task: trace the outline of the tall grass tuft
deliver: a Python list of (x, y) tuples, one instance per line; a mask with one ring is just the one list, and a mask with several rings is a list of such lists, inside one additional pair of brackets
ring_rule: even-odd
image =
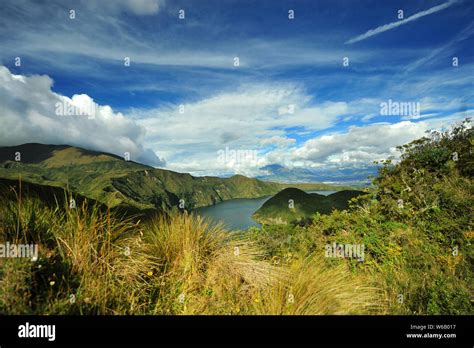
[[(375, 309), (380, 297), (377, 291), (367, 286), (365, 279), (352, 277), (347, 266), (329, 269), (316, 259), (294, 262), (290, 264), (277, 266), (268, 261), (260, 248), (248, 239), (228, 232), (220, 225), (192, 214), (174, 213), (168, 216), (158, 216), (144, 223), (134, 218), (124, 219), (113, 213), (96, 206), (90, 206), (85, 202), (74, 208), (59, 203), (54, 207), (47, 206), (35, 197), (22, 197), (21, 204), (7, 199), (0, 202), (0, 243), (39, 243), (39, 258), (35, 261), (20, 259), (0, 259), (0, 312), (8, 314), (326, 314), (369, 313)], [(294, 300), (289, 306), (287, 297), (291, 294)]]

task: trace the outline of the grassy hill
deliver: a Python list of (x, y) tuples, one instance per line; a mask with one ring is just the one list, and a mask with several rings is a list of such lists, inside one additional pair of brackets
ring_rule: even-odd
[[(98, 201), (110, 207), (127, 206), (136, 209), (155, 209), (170, 210), (182, 203), (188, 210), (217, 203), (226, 200), (236, 198), (255, 198), (272, 195), (289, 185), (262, 181), (238, 175), (227, 178), (209, 177), (195, 177), (189, 174), (155, 168), (131, 161), (126, 161), (118, 156), (65, 145), (48, 145), (33, 143), (9, 147), (0, 147), (0, 178), (11, 180), (20, 180), (41, 185), (65, 188), (71, 191)], [(299, 184), (307, 189), (339, 189), (336, 185), (314, 184)]]
[(260, 223), (267, 224), (285, 224), (302, 221), (309, 219), (316, 213), (325, 214), (329, 214), (335, 209), (341, 210), (348, 209), (349, 200), (365, 193), (361, 191), (351, 190), (343, 190), (327, 196), (315, 193), (310, 194), (296, 188), (286, 188), (264, 203), (262, 207), (255, 212), (253, 216), (254, 220)]

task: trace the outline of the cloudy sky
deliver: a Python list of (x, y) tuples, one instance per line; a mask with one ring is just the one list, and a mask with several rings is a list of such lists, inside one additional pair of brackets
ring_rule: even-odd
[[(7, 0), (0, 2), (0, 146), (34, 142), (72, 145), (119, 154), (130, 151), (132, 159), (156, 166), (197, 175), (228, 175), (240, 173), (252, 176), (263, 175), (262, 167), (275, 163), (290, 168), (327, 170), (368, 168), (373, 161), (397, 155), (395, 147), (422, 136), (427, 129), (443, 129), (474, 113), (474, 2), (466, 0), (412, 0), (408, 1), (304, 0), (238, 0), (187, 0), (43, 1)], [(94, 106), (94, 117), (58, 113), (58, 104), (83, 108)], [(411, 109), (399, 109), (400, 102)]]

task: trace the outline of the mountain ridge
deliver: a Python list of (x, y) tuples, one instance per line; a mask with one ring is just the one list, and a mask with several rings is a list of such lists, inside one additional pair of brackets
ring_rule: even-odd
[[(149, 209), (170, 210), (175, 208), (191, 210), (198, 207), (212, 205), (232, 198), (255, 198), (272, 195), (290, 185), (265, 181), (240, 175), (224, 178), (209, 176), (195, 177), (188, 173), (181, 173), (159, 168), (152, 167), (131, 161), (127, 161), (119, 156), (103, 152), (89, 150), (69, 145), (56, 145), (33, 143), (28, 143), (16, 146), (0, 147), (0, 178), (14, 180), (20, 179), (35, 184), (66, 188), (72, 191), (98, 201), (110, 207), (128, 205), (138, 209)], [(315, 183), (301, 184), (305, 189), (334, 189), (333, 186)]]

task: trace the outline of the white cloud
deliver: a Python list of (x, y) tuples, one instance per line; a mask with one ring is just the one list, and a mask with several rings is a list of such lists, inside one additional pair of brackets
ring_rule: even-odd
[[(444, 98), (433, 99), (427, 98), (422, 100), (426, 108), (444, 111), (453, 111), (449, 117), (436, 117), (417, 122), (413, 119), (405, 122), (376, 124), (364, 126), (352, 126), (342, 133), (332, 132), (309, 140), (298, 146), (295, 138), (289, 137), (288, 132), (302, 134), (306, 137), (317, 131), (324, 131), (342, 122), (348, 115), (361, 114), (372, 105), (378, 110), (380, 100), (366, 98), (349, 102), (324, 102), (315, 105), (314, 100), (301, 89), (291, 84), (254, 84), (243, 86), (235, 91), (223, 93), (191, 103), (183, 104), (183, 113), (179, 113), (179, 105), (168, 105), (156, 109), (142, 111), (136, 110), (131, 113), (138, 123), (147, 129), (146, 143), (150, 146), (159, 150), (167, 159), (168, 168), (198, 175), (224, 175), (238, 172), (247, 175), (257, 175), (260, 167), (268, 164), (279, 163), (287, 167), (298, 166), (314, 167), (337, 166), (360, 167), (370, 165), (374, 161), (397, 155), (396, 146), (404, 144), (424, 135), (425, 130), (444, 127), (466, 116), (468, 111), (461, 113), (456, 112), (461, 100)], [(231, 161), (223, 165), (217, 161), (217, 152), (228, 147), (231, 150), (250, 150), (258, 152), (258, 161), (247, 161), (236, 166)], [(288, 105), (294, 105), (293, 113), (289, 111)]]
[(279, 147), (286, 147), (295, 143), (296, 141), (295, 139), (282, 136), (272, 136), (272, 137), (264, 139), (261, 140), (260, 144), (263, 145), (275, 145)]
[(396, 147), (407, 143), (416, 139), (424, 136), (426, 131), (430, 129), (440, 129), (462, 119), (464, 115), (456, 114), (447, 117), (417, 122), (405, 121), (392, 124), (383, 123), (364, 126), (352, 126), (344, 133), (336, 133), (324, 135), (307, 141), (301, 146), (293, 151), (292, 155), (294, 159), (302, 161), (308, 166), (318, 167), (323, 165), (330, 166), (339, 166), (350, 167), (365, 166), (371, 164), (373, 161), (385, 159), (392, 155), (395, 159), (399, 154)]
[(347, 44), (351, 44), (356, 42), (361, 41), (384, 32), (395, 28), (423, 17), (440, 11), (445, 9), (458, 2), (458, 0), (450, 0), (446, 2), (436, 6), (432, 7), (427, 10), (419, 12), (405, 19), (394, 22), (389, 23), (370, 30), (363, 34), (352, 38), (345, 43)]
[[(343, 117), (348, 108), (345, 102), (326, 102), (313, 106), (311, 98), (293, 84), (255, 84), (243, 86), (236, 91), (223, 93), (191, 103), (183, 104), (183, 113), (180, 113), (179, 105), (170, 105), (151, 110), (140, 111), (136, 110), (131, 113), (138, 123), (147, 129), (146, 141), (149, 145), (160, 149), (160, 153), (166, 157), (170, 169), (181, 171), (188, 171), (195, 174), (222, 174), (233, 169), (249, 175), (258, 167), (266, 164), (266, 157), (261, 154), (269, 145), (274, 144), (280, 147), (293, 144), (296, 140), (286, 137), (286, 128), (299, 127), (312, 131), (325, 129), (332, 126)], [(227, 148), (238, 150), (256, 150), (260, 155), (259, 161), (244, 163), (238, 167), (220, 166), (216, 161), (218, 151)], [(289, 105), (295, 105), (294, 112), (281, 112)]]
[(326, 162), (334, 164), (338, 164), (343, 163), (348, 164), (362, 161), (368, 163), (374, 160), (379, 160), (387, 157), (394, 152), (395, 147), (422, 136), (427, 128), (426, 124), (422, 123), (414, 123), (406, 121), (393, 124), (376, 124), (363, 127), (351, 126), (346, 133), (338, 133), (321, 136), (307, 141), (299, 148), (294, 150), (293, 154), (296, 158), (310, 162), (317, 163), (322, 163)]
[[(53, 144), (69, 144), (93, 150), (108, 152), (121, 156), (127, 151), (132, 155), (130, 159), (156, 165), (164, 165), (154, 152), (144, 148), (143, 143), (145, 135), (145, 129), (123, 115), (114, 111), (109, 105), (97, 105), (87, 94), (75, 95), (70, 98), (56, 93), (51, 90), (53, 83), (51, 78), (43, 75), (21, 76), (12, 74), (6, 67), (0, 66), (0, 114), (2, 126), (0, 130), (0, 146), (15, 145), (34, 142)], [(83, 114), (77, 110), (90, 110), (90, 106), (94, 106), (94, 113)], [(67, 107), (58, 108), (64, 105)], [(63, 112), (67, 110), (72, 112)]]
[[(370, 165), (373, 160), (380, 160), (396, 154), (395, 147), (425, 135), (424, 130), (442, 128), (471, 114), (473, 109), (458, 110), (464, 99), (434, 98), (422, 98), (422, 105), (428, 110), (451, 112), (449, 116), (427, 119), (417, 122), (413, 120), (391, 124), (387, 123), (350, 127), (347, 131), (328, 133), (309, 140), (300, 145), (288, 134), (299, 133), (306, 137), (317, 131), (323, 131), (336, 125), (350, 115), (373, 104), (376, 99), (360, 99), (349, 103), (327, 101), (318, 104), (299, 87), (292, 84), (257, 84), (243, 85), (238, 90), (222, 93), (200, 100), (183, 104), (184, 109), (181, 114), (179, 105), (169, 104), (150, 110), (130, 110), (126, 116), (106, 105), (97, 105), (92, 98), (84, 94), (74, 95), (70, 98), (51, 91), (53, 80), (47, 76), (26, 76), (14, 75), (6, 68), (0, 66), (0, 113), (2, 124), (0, 131), (0, 146), (34, 142), (57, 144), (69, 144), (120, 155), (129, 151), (135, 160), (157, 165), (164, 165), (151, 148), (167, 159), (167, 168), (199, 175), (225, 175), (240, 173), (251, 176), (260, 174), (260, 168), (268, 164), (278, 163), (287, 166), (320, 167), (358, 167)], [(95, 107), (95, 119), (87, 115), (66, 116), (56, 115), (57, 103), (74, 106), (76, 111)], [(219, 150), (250, 151), (256, 155), (249, 159), (218, 161)], [(294, 105), (294, 110), (290, 113), (288, 105)]]

